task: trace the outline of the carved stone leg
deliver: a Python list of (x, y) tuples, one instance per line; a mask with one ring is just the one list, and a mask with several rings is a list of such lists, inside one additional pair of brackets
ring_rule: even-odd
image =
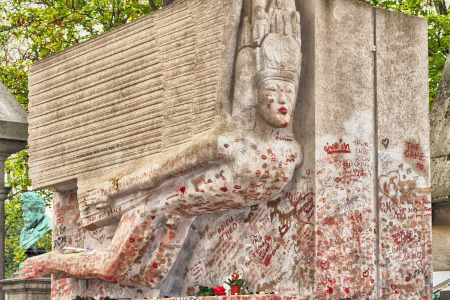
[(115, 282), (121, 280), (132, 264), (140, 254), (142, 248), (147, 245), (155, 229), (165, 218), (162, 216), (157, 217), (146, 214), (144, 204), (123, 215), (110, 246), (107, 250), (85, 252), (73, 254), (63, 254), (58, 251), (53, 251), (44, 255), (26, 260), (24, 264), (24, 270), (27, 278), (35, 278), (50, 273), (58, 273), (62, 272), (74, 277), (81, 278), (99, 278), (108, 281)]
[(196, 217), (185, 218), (181, 219), (177, 217), (169, 218), (163, 231), (158, 240), (153, 242), (158, 243), (154, 251), (144, 258), (144, 262), (141, 267), (139, 273), (125, 280), (144, 284), (150, 287), (159, 287), (161, 283), (165, 278), (174, 264), (188, 235), (191, 226)]

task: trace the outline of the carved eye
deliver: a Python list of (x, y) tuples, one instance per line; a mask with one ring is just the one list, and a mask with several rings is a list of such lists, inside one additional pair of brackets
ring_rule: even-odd
[(287, 93), (293, 93), (293, 90), (289, 88), (289, 89), (286, 90)]
[(274, 103), (274, 99), (270, 98), (272, 99), (269, 99), (269, 103)]

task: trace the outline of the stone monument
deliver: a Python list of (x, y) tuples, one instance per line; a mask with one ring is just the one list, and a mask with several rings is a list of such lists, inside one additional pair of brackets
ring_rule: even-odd
[[(256, 290), (276, 289), (280, 294), (309, 298), (420, 299), (431, 296), (431, 210), (429, 164), (428, 112), (427, 21), (345, 0), (196, 0), (182, 1), (34, 64), (30, 72), (30, 174), (35, 188), (52, 188), (54, 195), (53, 251), (38, 259), (32, 258), (25, 262), (25, 272), (30, 278), (53, 273), (52, 299), (70, 299), (77, 295), (133, 298), (194, 295), (199, 285), (218, 286), (237, 269), (246, 279), (246, 284)], [(77, 253), (66, 253), (75, 247)]]
[[(450, 84), (450, 60), (448, 59), (445, 66), (431, 112), (431, 141), (432, 185), (433, 219), (433, 267), (435, 272), (436, 278), (442, 282), (438, 288), (443, 288), (450, 285), (450, 183)], [(448, 288), (441, 291), (441, 299), (450, 299), (450, 289)]]

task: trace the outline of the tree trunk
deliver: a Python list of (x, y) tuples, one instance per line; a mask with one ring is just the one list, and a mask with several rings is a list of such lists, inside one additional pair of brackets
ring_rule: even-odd
[(445, 1), (446, 0), (435, 0), (434, 3), (436, 10), (439, 15), (447, 15), (448, 13), (447, 7)]
[(152, 10), (152, 11), (156, 11), (157, 9), (156, 5), (155, 5), (153, 0), (148, 0), (150, 6)]

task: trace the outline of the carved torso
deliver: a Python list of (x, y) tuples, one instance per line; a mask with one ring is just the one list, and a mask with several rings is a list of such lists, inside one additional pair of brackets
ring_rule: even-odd
[[(204, 213), (240, 208), (268, 201), (277, 196), (289, 183), (296, 167), (301, 161), (301, 153), (299, 144), (293, 139), (277, 136), (266, 142), (257, 141), (252, 135), (231, 138), (222, 135), (218, 139), (219, 155), (223, 158), (224, 163), (214, 165), (177, 179), (172, 183), (170, 191), (161, 204), (168, 210), (180, 215), (196, 215)], [(153, 201), (149, 198), (149, 204)]]

